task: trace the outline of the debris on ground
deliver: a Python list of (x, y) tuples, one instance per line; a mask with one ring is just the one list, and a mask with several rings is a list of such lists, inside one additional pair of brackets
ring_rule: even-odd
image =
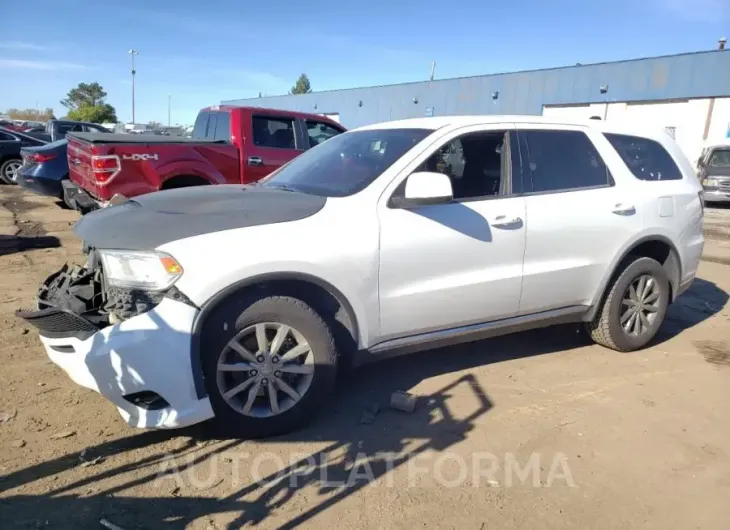
[(105, 459), (101, 456), (90, 458), (87, 449), (83, 449), (79, 455), (79, 458), (81, 467), (89, 467), (97, 464), (103, 461)]
[(17, 410), (15, 409), (9, 412), (4, 412), (0, 411), (0, 424), (3, 423), (9, 422), (9, 421), (17, 416)]
[(123, 528), (111, 522), (104, 518), (103, 518), (99, 521), (101, 526), (109, 530), (124, 530)]
[(397, 410), (410, 413), (414, 411), (417, 398), (414, 396), (404, 391), (397, 391), (392, 393), (390, 403), (390, 407)]
[(376, 416), (380, 410), (380, 404), (374, 403), (366, 408), (363, 412), (360, 423), (363, 424), (372, 424)]
[(71, 437), (76, 435), (76, 431), (64, 431), (50, 436), (50, 439), (62, 439)]
[(26, 442), (24, 440), (20, 439), (21, 440), (16, 440), (11, 443), (11, 446), (15, 448), (21, 448), (25, 446), (26, 444)]

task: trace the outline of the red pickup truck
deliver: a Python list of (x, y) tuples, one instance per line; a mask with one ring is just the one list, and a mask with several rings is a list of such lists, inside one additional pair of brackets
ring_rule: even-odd
[(68, 133), (69, 180), (63, 181), (66, 203), (80, 210), (91, 210), (107, 202), (116, 194), (130, 197), (159, 190), (207, 184), (253, 183), (261, 179), (306, 150), (346, 130), (341, 125), (323, 116), (278, 110), (230, 106), (213, 106), (201, 110), (196, 120), (191, 138), (149, 135), (78, 133)]

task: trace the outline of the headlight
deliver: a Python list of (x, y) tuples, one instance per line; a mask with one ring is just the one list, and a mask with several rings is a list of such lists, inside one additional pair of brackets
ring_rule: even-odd
[(708, 178), (703, 180), (703, 186), (710, 187), (718, 187), (720, 182), (716, 179)]
[(171, 287), (183, 273), (183, 269), (175, 259), (168, 254), (157, 252), (110, 250), (101, 250), (100, 253), (105, 276), (110, 286), (151, 291), (161, 291)]

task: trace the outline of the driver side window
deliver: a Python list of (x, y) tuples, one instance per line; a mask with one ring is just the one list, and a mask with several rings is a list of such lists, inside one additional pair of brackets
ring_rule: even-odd
[(519, 161), (519, 157), (512, 154), (517, 148), (516, 142), (512, 140), (512, 133), (505, 131), (479, 131), (465, 134), (449, 141), (432, 154), (416, 171), (441, 172), (449, 177), (452, 184), (454, 200), (459, 201), (479, 200), (491, 197), (509, 195), (512, 191), (513, 168), (514, 160)]

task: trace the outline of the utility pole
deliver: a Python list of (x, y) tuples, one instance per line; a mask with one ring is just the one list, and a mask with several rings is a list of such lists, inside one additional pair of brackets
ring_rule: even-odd
[(168, 127), (170, 127), (171, 123), (171, 94), (168, 94)]
[(131, 55), (132, 63), (132, 67), (131, 71), (132, 79), (132, 124), (136, 123), (135, 118), (135, 77), (136, 73), (135, 68), (135, 56), (139, 54), (135, 49), (131, 49), (127, 52)]

